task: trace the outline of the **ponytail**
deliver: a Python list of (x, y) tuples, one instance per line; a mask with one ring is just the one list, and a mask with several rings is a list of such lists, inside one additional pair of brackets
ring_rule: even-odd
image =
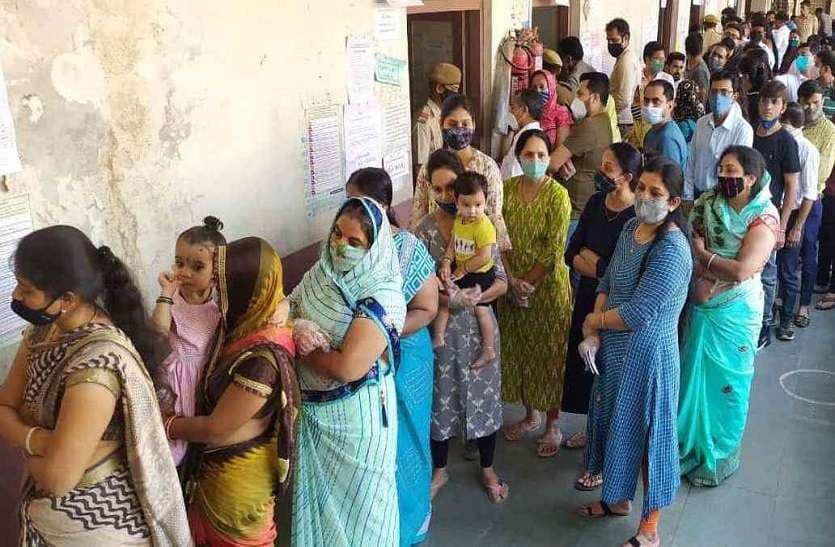
[(83, 232), (71, 226), (57, 225), (32, 232), (20, 240), (13, 259), (15, 273), (24, 278), (53, 299), (71, 292), (88, 303), (100, 306), (110, 317), (115, 326), (124, 332), (136, 349), (157, 388), (161, 405), (167, 404), (167, 394), (171, 393), (164, 378), (164, 371), (161, 363), (169, 351), (166, 339), (151, 328), (143, 303), (141, 294), (126, 266), (105, 246), (97, 249)]

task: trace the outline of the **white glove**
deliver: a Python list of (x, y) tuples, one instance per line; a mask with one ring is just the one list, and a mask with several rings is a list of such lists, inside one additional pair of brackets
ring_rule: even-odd
[(330, 338), (326, 332), (321, 329), (317, 323), (311, 321), (301, 319), (295, 321), (293, 335), (297, 353), (299, 356), (304, 357), (312, 353), (317, 350), (330, 351)]
[(596, 354), (600, 346), (600, 339), (596, 336), (590, 336), (586, 338), (579, 344), (578, 349), (580, 355), (586, 365), (586, 369), (590, 371), (595, 375), (599, 375), (599, 371), (595, 362)]

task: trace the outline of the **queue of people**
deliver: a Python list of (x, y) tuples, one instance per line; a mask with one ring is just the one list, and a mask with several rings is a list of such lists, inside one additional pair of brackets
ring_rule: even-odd
[[(289, 295), (285, 295), (281, 257), (267, 241), (255, 236), (227, 242), (215, 216), (177, 236), (173, 269), (159, 274), (160, 295), (150, 316), (128, 269), (107, 247), (97, 247), (80, 230), (62, 225), (41, 229), (25, 237), (14, 252), (14, 312), (30, 323), (0, 394), (0, 439), (25, 453), (27, 476), (20, 508), (22, 545), (272, 545), (282, 533), (295, 545), (414, 545), (430, 533), (433, 500), (447, 485), (450, 442), (457, 437), (479, 466), (478, 482), (489, 502), (504, 503), (512, 491), (496, 460), (497, 441), (518, 442), (536, 434), (535, 455), (554, 458), (562, 448), (585, 450), (573, 488), (601, 492), (599, 501), (576, 508), (578, 519), (630, 515), (639, 477), (645, 492), (637, 530), (625, 546), (659, 546), (660, 512), (674, 501), (682, 476), (695, 486), (718, 486), (739, 468), (756, 355), (776, 338), (788, 342), (811, 323), (813, 292), (821, 293), (816, 310), (835, 309), (835, 53), (805, 2), (795, 25), (784, 13), (754, 15), (746, 22), (730, 12), (704, 18), (704, 32), (688, 36), (685, 55), (651, 42), (639, 63), (627, 20), (615, 19), (605, 27), (609, 52), (616, 60), (611, 79), (584, 62), (581, 41), (566, 37), (508, 106), (519, 127), (500, 163), (474, 145), (475, 111), (460, 89), (461, 70), (442, 63), (430, 73), (430, 98), (415, 123), (417, 183), (409, 222), (402, 227), (393, 212), (393, 183), (384, 169), (365, 168), (352, 173), (318, 260)], [(562, 435), (560, 412), (588, 415), (585, 429)], [(502, 402), (521, 404), (525, 417), (504, 427)], [(290, 530), (278, 530), (279, 510), (289, 506)], [(783, 80), (772, 77), (792, 54)]]

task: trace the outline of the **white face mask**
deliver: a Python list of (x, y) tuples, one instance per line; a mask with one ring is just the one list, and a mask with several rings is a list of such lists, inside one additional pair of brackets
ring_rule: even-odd
[(575, 97), (571, 104), (570, 108), (575, 120), (579, 122), (581, 120), (587, 117), (588, 112), (585, 103), (579, 99)]
[(650, 107), (644, 106), (641, 110), (641, 114), (643, 119), (648, 123), (653, 126), (663, 122), (665, 117), (664, 113), (664, 109), (660, 107)]

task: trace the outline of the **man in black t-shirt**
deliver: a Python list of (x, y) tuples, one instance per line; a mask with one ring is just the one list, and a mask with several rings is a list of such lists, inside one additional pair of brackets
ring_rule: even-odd
[[(780, 250), (785, 243), (785, 236), (795, 203), (799, 184), (799, 175), (801, 170), (797, 141), (781, 126), (780, 119), (787, 107), (787, 91), (785, 85), (777, 81), (769, 81), (761, 87), (758, 106), (759, 116), (752, 146), (761, 153), (765, 159), (771, 179), (772, 200), (780, 213), (780, 226), (777, 236), (776, 250)], [(763, 323), (758, 346), (760, 350), (769, 345), (771, 340), (770, 327), (773, 320), (773, 308), (776, 294), (777, 276), (776, 253), (772, 254), (762, 273), (762, 281), (765, 294)], [(793, 318), (781, 317), (777, 338), (786, 341), (794, 340), (792, 325)]]

